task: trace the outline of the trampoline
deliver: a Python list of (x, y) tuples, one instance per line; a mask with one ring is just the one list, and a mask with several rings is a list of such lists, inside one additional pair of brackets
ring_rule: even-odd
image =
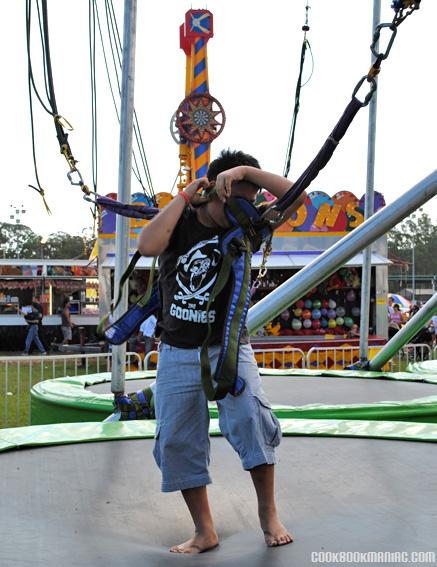
[[(343, 371), (321, 373), (316, 371), (273, 371), (263, 370), (262, 375), (263, 386), (277, 416), (284, 418), (329, 419), (367, 419), (437, 422), (437, 388), (435, 375), (427, 375), (421, 380), (420, 375), (407, 373), (386, 375), (378, 373), (358, 373)], [(31, 418), (33, 424), (57, 423), (83, 421), (103, 421), (112, 411), (112, 399), (109, 372), (93, 375), (45, 381), (34, 386), (31, 393), (32, 405)], [(126, 392), (135, 392), (149, 385), (155, 377), (155, 371), (127, 373)], [(216, 404), (210, 404), (210, 413), (213, 418), (217, 416)]]
[[(1, 453), (0, 492), (3, 512), (0, 518), (0, 565), (7, 567), (18, 565), (45, 566), (162, 567), (175, 564), (187, 566), (265, 566), (280, 567), (318, 565), (312, 554), (322, 552), (437, 552), (436, 528), (437, 500), (437, 447), (434, 443), (357, 437), (365, 430), (368, 435), (437, 440), (437, 426), (433, 424), (358, 422), (290, 420), (282, 425), (287, 435), (278, 449), (277, 498), (281, 517), (295, 538), (294, 543), (280, 548), (266, 548), (258, 523), (255, 494), (247, 472), (242, 471), (238, 457), (222, 437), (212, 437), (212, 483), (209, 493), (220, 544), (217, 549), (197, 557), (170, 554), (168, 548), (187, 539), (192, 533), (191, 521), (179, 493), (160, 494), (160, 474), (152, 458), (153, 438), (142, 438), (33, 447)], [(58, 442), (82, 439), (85, 434), (98, 440), (117, 432), (129, 437), (153, 422), (125, 422), (114, 424), (70, 424), (69, 434)], [(37, 439), (50, 443), (51, 432), (68, 426), (52, 425), (26, 428), (31, 444)], [(20, 431), (6, 430), (3, 435), (18, 440)], [(331, 436), (334, 429), (350, 437)]]

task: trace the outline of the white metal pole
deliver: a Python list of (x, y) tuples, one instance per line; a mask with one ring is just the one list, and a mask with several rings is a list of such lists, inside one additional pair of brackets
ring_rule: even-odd
[[(369, 336), (370, 314), (371, 274), (371, 255), (372, 247), (371, 245), (364, 250), (363, 257), (361, 291), (360, 322), (360, 361), (368, 361), (368, 342)], [(374, 212), (374, 182), (375, 160), (376, 127), (377, 107), (377, 89), (371, 99), (369, 105), (368, 136), (366, 191), (364, 217), (366, 221)], [(374, 0), (373, 11), (372, 34), (380, 22), (381, 0)], [(374, 48), (377, 52), (379, 42), (375, 42)], [(375, 57), (372, 52), (371, 65), (375, 61)]]
[[(120, 122), (118, 192), (117, 197), (120, 202), (125, 203), (130, 202), (131, 190), (132, 138), (134, 103), (135, 47), (136, 39), (136, 26), (137, 0), (124, 0), (124, 17), (123, 40)], [(114, 297), (117, 298), (119, 293), (119, 283), (122, 275), (128, 265), (129, 253), (129, 218), (117, 214), (116, 223), (116, 238), (114, 288)], [(111, 389), (114, 394), (124, 392), (125, 372), (126, 343), (112, 347), (112, 358)], [(114, 312), (114, 318), (118, 319), (127, 309), (128, 302), (126, 292)]]

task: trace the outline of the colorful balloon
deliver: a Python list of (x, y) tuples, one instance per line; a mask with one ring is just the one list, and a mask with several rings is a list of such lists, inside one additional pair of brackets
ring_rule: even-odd
[(320, 299), (314, 299), (312, 303), (312, 307), (315, 309), (320, 309), (321, 307), (321, 303)]
[(327, 313), (328, 318), (331, 319), (335, 319), (337, 314), (335, 309), (329, 309)]
[(304, 307), (304, 301), (300, 299), (296, 303), (296, 307), (299, 308), (303, 309)]
[(306, 329), (308, 329), (312, 327), (312, 321), (309, 319), (304, 319), (303, 323), (303, 327)]
[(344, 324), (344, 320), (343, 317), (337, 317), (336, 320), (337, 326), (341, 326)]
[(344, 320), (344, 325), (347, 327), (352, 327), (353, 323), (353, 319), (349, 317), (345, 317)]
[(315, 319), (320, 319), (321, 315), (321, 311), (318, 309), (313, 309), (312, 312), (312, 318)]
[(326, 308), (326, 310), (329, 306), (329, 301), (327, 299), (323, 299), (321, 303), (322, 303), (322, 308)]
[(312, 300), (310, 299), (306, 299), (304, 303), (305, 308), (307, 309), (311, 309), (312, 307)]
[(294, 309), (293, 313), (295, 317), (301, 317), (302, 313), (302, 308), (297, 308), (295, 309)]
[(320, 321), (321, 327), (324, 328), (328, 327), (328, 320), (326, 318), (322, 317)]
[(346, 312), (345, 308), (341, 306), (338, 306), (336, 309), (337, 316), (341, 317), (345, 317), (344, 316)]
[(302, 328), (302, 324), (300, 320), (295, 318), (293, 318), (291, 324), (292, 329), (295, 330), (299, 330)]
[(321, 311), (321, 315), (323, 316), (327, 316), (328, 310), (326, 307), (322, 307)]
[(312, 321), (312, 328), (315, 329), (320, 329), (321, 325), (321, 321), (318, 319), (316, 319)]
[(360, 308), (358, 307), (353, 307), (351, 311), (353, 316), (356, 317), (358, 317), (360, 314)]
[(329, 299), (328, 304), (329, 309), (335, 309), (336, 307), (336, 301), (332, 299)]
[(336, 320), (332, 318), (330, 318), (328, 322), (328, 327), (331, 328), (331, 329), (336, 327), (337, 325)]
[(346, 300), (349, 302), (354, 302), (356, 298), (356, 294), (354, 290), (349, 290), (346, 295)]
[(311, 311), (308, 309), (304, 309), (302, 312), (302, 317), (305, 319), (311, 319)]

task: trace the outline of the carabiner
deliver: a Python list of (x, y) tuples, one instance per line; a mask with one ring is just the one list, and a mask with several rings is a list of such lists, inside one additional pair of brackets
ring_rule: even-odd
[[(70, 170), (67, 174), (67, 176), (71, 184), (74, 185), (79, 186), (83, 186), (84, 182), (80, 172), (77, 168), (75, 168)], [(78, 181), (74, 181), (73, 178), (73, 174), (77, 174), (77, 175), (79, 179)]]
[(352, 94), (353, 99), (363, 84), (366, 79), (370, 84), (370, 90), (369, 92), (364, 99), (365, 100), (361, 103), (362, 107), (363, 107), (367, 106), (377, 88), (377, 86), (376, 79), (373, 77), (369, 79), (368, 75), (364, 75), (357, 84)]

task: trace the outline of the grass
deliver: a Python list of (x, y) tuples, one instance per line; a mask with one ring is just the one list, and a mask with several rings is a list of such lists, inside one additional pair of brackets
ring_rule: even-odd
[[(26, 358), (17, 362), (5, 362), (4, 358), (0, 363), (0, 428), (26, 426), (30, 424), (30, 391), (33, 385), (43, 380), (68, 376), (76, 376), (111, 371), (107, 363), (107, 359), (103, 358), (99, 360), (95, 358), (88, 359), (88, 364), (81, 365), (81, 357), (73, 360), (60, 357), (39, 357), (33, 357), (31, 362)], [(128, 370), (137, 370), (136, 365), (132, 365)]]

